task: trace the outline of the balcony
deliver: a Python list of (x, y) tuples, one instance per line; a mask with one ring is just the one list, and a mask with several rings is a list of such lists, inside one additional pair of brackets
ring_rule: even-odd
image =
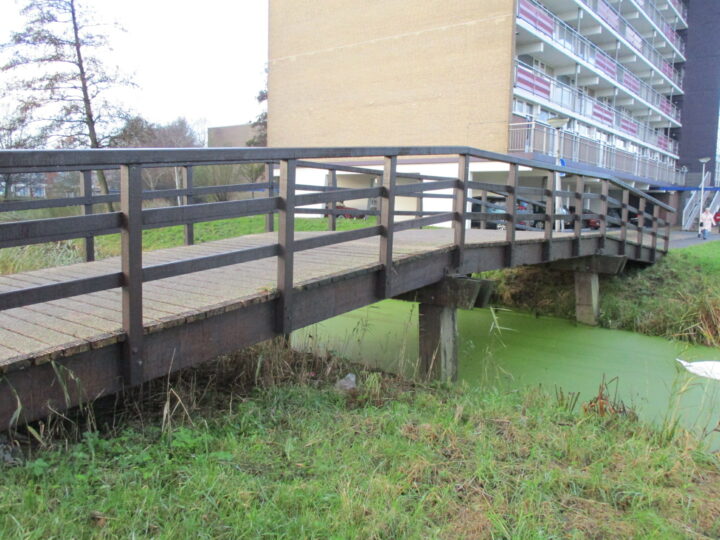
[(621, 0), (615, 0), (620, 1), (620, 5), (624, 6), (643, 13), (658, 32), (662, 34), (676, 50), (680, 55), (685, 56), (686, 47), (684, 42), (674, 28), (667, 21), (657, 8), (655, 4), (646, 0), (628, 0), (623, 4)]
[[(659, 103), (659, 98), (666, 99), (611, 57), (592, 41), (580, 35), (578, 31), (561, 20), (543, 6), (533, 0), (518, 0), (518, 17), (549, 38), (559, 47), (569, 51), (574, 55), (597, 67), (606, 75), (620, 83), (629, 90), (633, 92), (633, 87), (647, 87), (646, 95), (657, 94), (658, 98), (652, 100), (642, 97), (652, 103)], [(659, 58), (657, 65), (647, 59), (649, 65), (655, 67), (670, 81), (680, 90), (682, 79), (681, 74), (676, 70), (656, 52)], [(594, 0), (582, 0), (588, 5), (592, 4)], [(640, 36), (636, 34), (639, 39), (644, 42)]]
[(518, 17), (552, 41), (558, 48), (563, 49), (578, 60), (584, 62), (613, 82), (619, 84), (619, 88), (627, 92), (630, 96), (638, 98), (676, 122), (680, 123), (680, 110), (666, 97), (656, 91), (649, 85), (642, 81), (631, 72), (608, 55), (593, 43), (583, 37), (571, 27), (537, 4), (528, 0), (520, 0), (518, 7)]
[(562, 83), (523, 63), (518, 61), (515, 66), (515, 75), (514, 82), (515, 88), (521, 92), (525, 92), (581, 117), (608, 127), (640, 141), (644, 144), (654, 146), (662, 151), (674, 154), (678, 154), (678, 143), (657, 132), (652, 126), (639, 122), (631, 116), (568, 85)]
[[(508, 153), (538, 153), (632, 175), (641, 178), (679, 185), (685, 185), (685, 172), (676, 169), (674, 164), (651, 159), (620, 149), (597, 140), (564, 131), (559, 131), (538, 122), (510, 124)], [(557, 143), (559, 156), (555, 152), (557, 136), (561, 137)]]
[[(580, 0), (588, 7), (617, 33), (620, 37), (625, 39), (633, 48), (642, 54), (664, 73), (675, 81), (675, 74), (678, 78), (676, 82), (679, 86), (680, 75), (655, 47), (639, 35), (630, 23), (614, 8), (604, 0)], [(663, 33), (673, 44), (678, 43), (676, 47), (684, 62), (684, 45), (677, 34), (663, 19), (662, 24), (667, 27), (669, 34)], [(671, 41), (673, 34), (675, 41)], [(683, 47), (681, 52), (678, 48)], [(649, 6), (649, 2), (644, 3)]]
[[(688, 13), (687, 8), (685, 4), (679, 0), (668, 0), (667, 5), (671, 7), (678, 19), (680, 24), (683, 28), (687, 28)], [(643, 2), (647, 2), (649, 0), (639, 0)]]

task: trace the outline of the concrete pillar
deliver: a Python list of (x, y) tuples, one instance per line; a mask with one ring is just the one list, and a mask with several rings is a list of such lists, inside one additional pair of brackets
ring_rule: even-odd
[(458, 349), (457, 308), (424, 303), (419, 303), (419, 341), (420, 363), (420, 375), (429, 380), (438, 380), (453, 382), (457, 380), (458, 370)]
[(581, 323), (591, 325), (597, 325), (599, 314), (599, 275), (595, 272), (581, 272), (577, 271), (574, 273), (575, 289), (576, 315), (576, 320)]

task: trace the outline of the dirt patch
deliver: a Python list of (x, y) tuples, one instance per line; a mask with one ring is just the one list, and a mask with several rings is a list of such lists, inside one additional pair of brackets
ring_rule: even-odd
[(566, 519), (565, 531), (568, 535), (579, 534), (585, 539), (628, 538), (636, 538), (637, 532), (633, 526), (623, 521), (623, 513), (606, 503), (594, 500), (577, 497), (569, 497), (562, 503), (565, 509), (564, 515)]
[(493, 525), (488, 516), (489, 504), (484, 495), (478, 494), (466, 501), (466, 504), (458, 505), (450, 509), (447, 516), (450, 523), (449, 527), (442, 533), (440, 537), (447, 540), (462, 539), (488, 539), (493, 537)]

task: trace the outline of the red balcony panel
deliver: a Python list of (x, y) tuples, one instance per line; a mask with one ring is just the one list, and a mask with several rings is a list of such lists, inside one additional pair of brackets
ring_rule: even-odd
[(597, 67), (607, 74), (614, 78), (618, 77), (617, 76), (617, 63), (609, 56), (604, 53), (597, 51), (595, 57), (594, 62)]
[(534, 94), (550, 99), (551, 95), (551, 85), (550, 81), (540, 76), (535, 74), (531, 71), (518, 65), (517, 70), (516, 83), (518, 87), (522, 88), (531, 92)]
[(660, 110), (666, 114), (671, 116), (672, 110), (672, 106), (670, 102), (666, 100), (661, 100), (659, 106)]
[(554, 22), (551, 16), (546, 13), (526, 0), (520, 0), (518, 4), (518, 15), (536, 28), (550, 36), (553, 36), (554, 30)]
[(620, 19), (618, 15), (609, 4), (608, 4), (603, 0), (598, 1), (597, 13), (612, 27), (617, 31), (620, 31)]
[(625, 36), (628, 41), (633, 47), (639, 51), (642, 51), (642, 46), (643, 42), (642, 37), (633, 30), (628, 26), (625, 29)]
[(662, 72), (672, 80), (674, 80), (673, 74), (674, 76), (673, 70), (674, 72), (672, 65), (667, 62), (663, 61), (661, 66)]
[(624, 86), (636, 94), (640, 94), (640, 90), (641, 86), (640, 80), (635, 77), (628, 72), (624, 72), (623, 81)]
[(671, 141), (668, 136), (660, 135), (658, 138), (658, 146), (664, 150), (669, 150), (669, 149), (671, 145)]
[(614, 125), (614, 115), (612, 110), (608, 107), (603, 106), (598, 103), (593, 103), (593, 109), (592, 116), (599, 121), (609, 125)]
[(638, 123), (626, 118), (621, 118), (620, 124), (620, 128), (625, 132), (634, 136), (637, 136), (639, 131), (639, 127)]

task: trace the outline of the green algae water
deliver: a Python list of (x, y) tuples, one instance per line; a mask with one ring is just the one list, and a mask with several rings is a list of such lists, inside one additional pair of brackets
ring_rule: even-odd
[[(691, 376), (675, 362), (678, 357), (688, 361), (705, 360), (720, 360), (720, 350), (627, 332), (582, 326), (571, 321), (506, 310), (477, 309), (472, 311), (459, 311), (460, 356), (459, 377), (469, 385), (510, 389), (531, 385), (544, 387), (550, 394), (579, 392), (578, 407), (596, 396), (603, 380), (609, 383), (610, 394), (635, 410), (642, 419), (659, 425), (676, 420), (700, 436), (713, 431), (720, 420), (720, 381)], [(415, 374), (418, 345), (417, 305), (407, 302), (385, 301), (309, 327), (293, 336), (294, 346), (320, 352), (329, 351), (338, 356), (390, 371), (411, 375)], [(720, 433), (714, 432), (707, 439), (713, 448), (720, 448)]]

